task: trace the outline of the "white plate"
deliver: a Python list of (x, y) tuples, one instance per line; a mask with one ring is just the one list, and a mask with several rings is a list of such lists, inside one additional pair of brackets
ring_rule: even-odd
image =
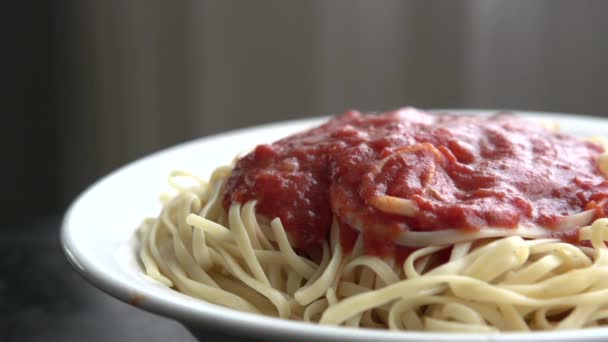
[[(101, 179), (78, 197), (67, 212), (63, 222), (61, 237), (66, 256), (82, 276), (103, 291), (123, 301), (152, 312), (176, 319), (195, 329), (216, 329), (230, 334), (280, 340), (285, 339), (307, 341), (488, 341), (592, 341), (608, 340), (608, 328), (600, 328), (560, 332), (481, 334), (450, 334), (410, 332), (396, 332), (321, 326), (272, 318), (235, 311), (192, 298), (157, 284), (145, 277), (137, 261), (134, 231), (144, 217), (156, 215), (160, 211), (159, 194), (167, 189), (166, 180), (170, 170), (185, 169), (204, 177), (208, 176), (215, 167), (230, 163), (234, 156), (260, 143), (270, 142), (289, 134), (320, 123), (323, 119), (315, 118), (261, 126), (203, 138), (161, 151), (127, 165)], [(573, 115), (518, 112), (519, 114), (545, 120), (551, 118), (558, 121), (563, 131), (583, 136), (608, 134), (608, 120)], [(460, 112), (493, 112), (476, 110)]]

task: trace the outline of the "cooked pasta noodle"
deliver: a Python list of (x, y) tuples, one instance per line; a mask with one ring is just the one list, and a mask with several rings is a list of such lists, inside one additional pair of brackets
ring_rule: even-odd
[[(435, 242), (415, 251), (399, 266), (394, 259), (371, 256), (362, 253), (360, 240), (349, 254), (343, 251), (339, 241), (337, 223), (332, 224), (330, 241), (323, 245), (320, 257), (315, 261), (296, 254), (278, 218), (268, 221), (256, 215), (255, 201), (231, 205), (227, 213), (220, 203), (220, 190), (230, 173), (230, 167), (216, 169), (208, 183), (189, 173), (176, 171), (168, 180), (175, 193), (165, 204), (158, 218), (145, 220), (138, 232), (141, 243), (139, 256), (147, 275), (164, 285), (205, 301), (242, 311), (331, 325), (378, 328), (456, 332), (485, 332), (583, 328), (605, 324), (608, 317), (608, 250), (604, 242), (608, 239), (608, 219), (600, 219), (580, 229), (580, 238), (591, 242), (591, 249), (548, 238), (526, 239), (520, 236), (500, 236), (498, 228), (495, 234), (469, 233), (463, 241), (457, 241), (447, 234), (443, 242), (436, 234)], [(429, 261), (453, 245), (446, 263), (431, 268)], [(188, 178), (194, 185), (187, 187), (179, 184), (182, 178)]]

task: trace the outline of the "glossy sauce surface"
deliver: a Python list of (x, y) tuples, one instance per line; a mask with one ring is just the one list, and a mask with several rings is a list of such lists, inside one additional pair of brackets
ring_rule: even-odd
[[(433, 115), (414, 109), (406, 108), (382, 114), (363, 114), (351, 111), (332, 119), (321, 126), (280, 140), (272, 144), (260, 145), (238, 161), (224, 189), (224, 205), (227, 209), (231, 203), (257, 200), (257, 212), (270, 218), (279, 217), (300, 251), (313, 248), (327, 239), (332, 217), (336, 217), (343, 232), (342, 244), (348, 249), (360, 231), (363, 236), (366, 253), (376, 255), (406, 253), (395, 249), (394, 241), (404, 231), (430, 231), (450, 229), (477, 230), (492, 227), (514, 228), (520, 225), (540, 225), (551, 231), (568, 216), (595, 207), (598, 215), (603, 214), (603, 200), (608, 198), (608, 183), (598, 170), (597, 159), (603, 149), (599, 146), (564, 134), (556, 133), (514, 115), (501, 114), (488, 117), (448, 115)], [(385, 196), (410, 200), (418, 207), (414, 215), (388, 213), (373, 205), (373, 199)]]

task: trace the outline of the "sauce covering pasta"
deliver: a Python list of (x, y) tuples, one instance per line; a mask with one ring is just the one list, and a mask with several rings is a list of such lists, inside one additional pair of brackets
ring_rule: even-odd
[(409, 231), (436, 231), (452, 229), (475, 231), (489, 227), (514, 228), (521, 226), (538, 226), (550, 231), (562, 230), (565, 219), (586, 210), (595, 210), (595, 216), (602, 212), (602, 204), (608, 196), (608, 183), (597, 167), (597, 158), (604, 150), (600, 146), (529, 123), (526, 119), (505, 113), (488, 117), (449, 115), (434, 115), (408, 108), (379, 115), (363, 114), (351, 110), (321, 126), (286, 138), (271, 144), (260, 145), (238, 161), (224, 189), (224, 206), (257, 200), (257, 212), (270, 218), (279, 217), (298, 249), (305, 250), (319, 245), (326, 239), (334, 215), (345, 232), (351, 229), (362, 232), (366, 253), (373, 255), (393, 254), (397, 237)]

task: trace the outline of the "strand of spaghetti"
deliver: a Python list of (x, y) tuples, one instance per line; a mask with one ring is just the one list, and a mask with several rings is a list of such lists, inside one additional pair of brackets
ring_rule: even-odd
[(244, 299), (233, 294), (233, 293), (209, 286), (199, 282), (194, 281), (186, 277), (179, 268), (175, 268), (174, 273), (176, 277), (176, 284), (180, 284), (183, 292), (189, 293), (191, 295), (203, 299), (208, 302), (242, 311), (254, 313), (259, 313), (259, 311), (250, 303)]
[(380, 211), (391, 214), (400, 215), (408, 217), (412, 217), (416, 216), (419, 211), (419, 208), (415, 201), (398, 197), (386, 195), (382, 195), (378, 196), (374, 196), (368, 200), (369, 204), (371, 205)]
[(528, 325), (523, 318), (521, 314), (517, 312), (512, 305), (505, 303), (499, 303), (498, 306), (499, 309), (502, 314), (502, 319), (499, 320), (500, 326), (493, 322), (493, 325), (498, 326), (503, 330), (512, 331), (529, 331), (530, 329)]
[(245, 298), (260, 311), (270, 315), (275, 315), (276, 310), (273, 304), (265, 297), (236, 278), (229, 276), (223, 275), (218, 272), (214, 272), (212, 275), (214, 279), (220, 287), (222, 289), (243, 298)]
[(277, 250), (276, 244), (272, 242), (266, 234), (266, 233), (270, 233), (270, 229), (263, 229), (257, 216), (255, 213), (252, 213), (252, 216), (247, 218), (248, 222), (252, 222), (256, 231), (256, 235), (257, 235), (261, 245), (261, 248), (268, 250)]
[(484, 325), (481, 325), (462, 323), (453, 322), (436, 319), (428, 317), (424, 317), (424, 323), (426, 330), (438, 331), (447, 332), (456, 332), (463, 333), (467, 332), (482, 333), (494, 333), (499, 331), (495, 328)]
[[(376, 274), (372, 270), (368, 268), (361, 268), (360, 273), (359, 280), (359, 284), (373, 291), (376, 278)], [(356, 314), (362, 316), (360, 321), (363, 325), (378, 328), (377, 323), (373, 320), (371, 316), (372, 310), (366, 310)]]
[(228, 269), (232, 275), (239, 279), (244, 283), (270, 300), (275, 306), (278, 312), (278, 316), (282, 318), (289, 318), (291, 313), (291, 308), (284, 294), (264, 283), (250, 276), (240, 267), (238, 263), (231, 255), (221, 248), (217, 248), (218, 252), (224, 259)]
[(429, 246), (431, 247), (426, 247), (418, 250), (412, 253), (405, 261), (403, 265), (403, 270), (405, 275), (407, 279), (412, 279), (417, 278), (421, 276), (422, 271), (417, 269), (415, 266), (415, 262), (421, 258), (425, 257), (434, 253), (438, 251), (447, 248), (444, 246)]
[[(254, 249), (255, 256), (262, 265), (270, 264), (287, 265), (289, 264), (284, 255), (281, 251), (269, 250)], [(238, 246), (231, 244), (223, 244), (223, 247), (231, 253), (235, 255), (239, 254), (240, 250)], [(306, 263), (311, 267), (316, 269), (318, 266), (312, 261), (301, 256), (298, 256), (302, 262)]]
[(551, 323), (550, 323), (547, 317), (547, 312), (548, 308), (544, 307), (538, 310), (534, 313), (534, 317), (533, 324), (537, 326), (539, 328), (547, 330), (553, 330), (555, 326)]
[(181, 236), (172, 222), (165, 221), (165, 217), (163, 217), (163, 221), (172, 237), (173, 247), (173, 251), (176, 258), (181, 267), (185, 268), (185, 273), (187, 274), (195, 280), (212, 287), (218, 287), (214, 281), (196, 262), (189, 253), (180, 237)]
[(195, 297), (203, 299), (212, 303), (243, 311), (255, 313), (259, 312), (254, 306), (244, 299), (229, 292), (189, 279), (181, 268), (177, 265), (177, 261), (174, 256), (170, 248), (171, 244), (167, 243), (163, 253), (158, 249), (158, 254), (167, 264), (167, 274), (172, 275), (172, 280), (176, 287), (182, 291)]
[(562, 265), (563, 259), (554, 254), (549, 254), (529, 264), (517, 271), (512, 272), (506, 276), (502, 283), (506, 285), (528, 284), (532, 284), (543, 278), (549, 273)]
[[(480, 276), (486, 277), (491, 277), (495, 270), (485, 270), (484, 264), (486, 255), (494, 253), (494, 258), (502, 259), (503, 254), (499, 253), (497, 255), (494, 251), (498, 250), (511, 253), (509, 248), (517, 248), (519, 252), (516, 255), (515, 259), (510, 261), (516, 263), (526, 254), (530, 255), (521, 250), (533, 243), (534, 245), (535, 241), (527, 241), (517, 236), (512, 236), (497, 240), (476, 249), (462, 258), (444, 264), (426, 273), (425, 275), (456, 274), (462, 274), (467, 268), (470, 275), (476, 268), (482, 272), (490, 272)], [(495, 261), (493, 262), (504, 263), (505, 261)], [(504, 264), (500, 267), (504, 270)]]
[(272, 287), (278, 290), (283, 290), (283, 281), (281, 273), (282, 273), (282, 267), (279, 265), (273, 264), (275, 265), (269, 265), (268, 270), (268, 276), (270, 283)]
[(350, 252), (346, 257), (345, 260), (351, 260), (360, 256), (363, 255), (364, 241), (363, 234), (359, 234)]
[[(587, 291), (596, 291), (601, 290), (605, 288), (608, 288), (608, 277), (603, 277), (599, 279), (598, 280), (598, 281), (593, 284)], [(604, 266), (598, 266), (596, 267), (607, 268)]]
[(448, 303), (454, 299), (437, 296), (437, 297), (422, 296), (415, 298), (398, 300), (390, 309), (387, 323), (390, 329), (394, 330), (403, 327), (410, 330), (425, 330), (424, 323), (417, 313), (417, 309), (422, 306), (438, 303)]
[(529, 317), (534, 311), (538, 309), (532, 306), (513, 306), (514, 309), (523, 317)]
[(322, 253), (321, 262), (318, 267), (316, 267), (314, 272), (312, 276), (306, 281), (305, 286), (307, 286), (311, 284), (317, 280), (323, 273), (324, 271), (327, 267), (331, 259), (331, 251), (327, 243), (328, 242), (323, 242), (322, 247)]
[[(338, 301), (337, 293), (337, 289), (341, 280), (341, 277), (344, 273), (343, 268), (344, 270), (345, 263), (342, 252), (341, 244), (339, 242), (335, 248), (340, 248), (340, 260), (333, 280), (327, 292), (325, 297), (332, 296), (332, 300), (330, 300), (330, 303), (337, 303)], [(337, 223), (335, 226), (336, 231), (340, 231)]]
[(602, 310), (598, 310), (588, 319), (591, 321), (598, 321), (608, 319), (608, 309), (600, 309)]
[[(393, 264), (394, 266), (394, 260), (392, 257), (391, 259), (381, 260), (382, 263), (387, 266), (387, 271), (391, 273), (387, 273), (389, 274), (393, 274), (395, 278), (398, 280), (394, 282), (400, 281), (397, 275), (394, 271)], [(386, 283), (383, 278), (379, 276), (377, 272), (376, 273), (374, 287), (374, 289), (378, 289), (390, 284)]]
[(142, 245), (139, 249), (139, 255), (141, 260), (143, 264), (147, 275), (151, 277), (157, 281), (168, 287), (172, 287), (173, 285), (172, 281), (162, 274), (161, 274), (159, 269), (153, 257), (149, 251), (148, 243), (147, 243), (150, 239), (152, 228), (153, 226), (158, 225), (158, 221), (154, 219), (154, 222), (145, 222), (139, 230), (141, 234), (141, 238), (140, 240)]
[(309, 304), (323, 295), (329, 288), (333, 282), (338, 276), (337, 270), (342, 260), (342, 250), (340, 244), (336, 244), (334, 247), (333, 255), (329, 263), (319, 278), (311, 284), (308, 284), (294, 292), (294, 297), (297, 302), (302, 305), (306, 305)]
[[(169, 279), (171, 274), (169, 267), (165, 263), (161, 257), (159, 248), (157, 244), (160, 244), (160, 233), (162, 233), (161, 220), (156, 220), (155, 224), (150, 227), (149, 233), (146, 240), (144, 240), (144, 244), (148, 249), (159, 270)], [(162, 211), (167, 210), (165, 206), (161, 212), (162, 216)]]
[(199, 186), (205, 186), (209, 184), (206, 181), (191, 173), (186, 171), (180, 170), (174, 170), (170, 172), (167, 182), (172, 188), (176, 190), (180, 193), (187, 192), (191, 189), (189, 187), (185, 187), (179, 184), (175, 179), (184, 178), (189, 178), (197, 182)]
[[(256, 204), (256, 200), (246, 202), (240, 209), (239, 212), (239, 219), (241, 220), (243, 229), (247, 236), (248, 241), (252, 248), (256, 249), (260, 249), (260, 243), (254, 230), (254, 228), (251, 223), (245, 224), (243, 217), (245, 212), (253, 212)], [(232, 205), (238, 205), (237, 203)], [(251, 214), (248, 216), (252, 216)]]
[[(352, 282), (351, 281), (354, 281), (356, 276), (354, 267), (350, 272), (344, 268), (343, 270), (343, 276), (339, 278), (339, 280), (336, 285), (336, 294), (342, 297), (347, 297), (354, 293), (361, 293), (369, 291), (369, 289)], [(359, 235), (349, 257), (344, 260), (344, 262), (355, 259), (362, 254), (363, 237)], [(362, 326), (362, 314), (359, 313), (348, 319), (343, 323), (347, 326), (358, 327)], [(350, 275), (346, 278), (344, 275)], [(348, 278), (349, 281), (345, 280)]]
[(337, 291), (341, 298), (342, 297), (348, 297), (360, 294), (371, 290), (373, 290), (369, 288), (361, 285), (357, 283), (343, 281), (339, 283), (339, 285)]
[(233, 235), (228, 228), (220, 224), (197, 215), (192, 213), (189, 213), (186, 218), (186, 222), (190, 225), (196, 228), (201, 229), (205, 232), (213, 236), (217, 239), (224, 240), (231, 240), (233, 237)]
[[(165, 228), (172, 237), (175, 252), (179, 262), (185, 265), (189, 274), (193, 275), (197, 280), (199, 279), (208, 285), (214, 286), (213, 282), (204, 271), (200, 269), (198, 264), (192, 257), (187, 247), (186, 243), (189, 239), (183, 239), (184, 236), (193, 231), (184, 220), (178, 220), (176, 225), (172, 220), (172, 216), (179, 216), (181, 212), (185, 218), (186, 214), (183, 212), (187, 212), (191, 209), (197, 210), (197, 208), (200, 204), (197, 196), (194, 196), (190, 193), (179, 194), (161, 214), (160, 222), (164, 224)], [(174, 210), (179, 214), (170, 214)]]
[(399, 279), (390, 266), (386, 262), (381, 259), (377, 257), (367, 256), (360, 256), (347, 263), (342, 272), (348, 272), (352, 271), (355, 267), (360, 266), (366, 266), (376, 274), (383, 281), (385, 285), (389, 285), (395, 283), (399, 281)]
[(313, 317), (320, 315), (328, 306), (329, 305), (327, 299), (322, 298), (308, 305), (304, 311), (303, 316), (304, 321), (311, 322), (313, 321)]
[(192, 248), (193, 256), (195, 260), (202, 269), (206, 271), (210, 270), (213, 266), (211, 257), (210, 257), (206, 239), (203, 230), (199, 229), (195, 229), (192, 233)]
[[(407, 323), (403, 321), (403, 315), (407, 312), (411, 312), (413, 313), (407, 300), (402, 299), (395, 302), (391, 307), (389, 311), (388, 324), (389, 329), (394, 330), (400, 330), (407, 327)], [(421, 322), (416, 328), (416, 330), (422, 330), (422, 326)], [(412, 322), (414, 326), (416, 322)], [(409, 316), (408, 319), (412, 319)]]
[(466, 241), (468, 242), (460, 242), (453, 245), (450, 255), (449, 261), (453, 261), (464, 257), (470, 252), (472, 246), (472, 242), (470, 241)]
[[(212, 287), (218, 287), (212, 278), (200, 266), (193, 258), (186, 246), (184, 240), (180, 239), (182, 235), (174, 223), (170, 220), (169, 215), (170, 210), (166, 210), (161, 216), (162, 218), (161, 222), (165, 224), (166, 228), (172, 236), (173, 250), (180, 265), (184, 268), (186, 273), (195, 280)], [(193, 199), (198, 197), (187, 196), (185, 193), (176, 198), (182, 201), (175, 201), (173, 206), (166, 209), (176, 209), (178, 212), (183, 210), (183, 208), (192, 209), (192, 201), (197, 201)], [(195, 205), (194, 210), (197, 210)]]
[[(601, 253), (607, 249), (605, 242), (608, 238), (608, 219), (604, 218), (593, 221), (591, 225), (591, 238), (590, 240), (592, 245), (595, 249), (597, 253)], [(596, 256), (596, 262), (598, 258), (601, 256)]]
[(234, 235), (234, 239), (239, 247), (242, 258), (256, 279), (266, 285), (270, 285), (269, 281), (264, 273), (260, 264), (255, 256), (248, 232), (243, 223), (240, 216), (241, 206), (238, 204), (232, 204), (229, 209), (229, 226), (231, 231)]
[[(450, 303), (454, 298), (439, 296), (421, 296), (414, 298), (397, 300), (390, 308), (386, 326), (398, 326), (400, 323), (408, 327), (408, 329), (412, 329), (411, 325), (416, 326), (415, 330), (425, 330), (423, 319), (427, 316), (432, 316), (436, 311), (436, 304)], [(407, 315), (412, 312), (415, 316)], [(417, 312), (421, 312), (420, 316)]]
[[(210, 270), (213, 266), (212, 259), (209, 254), (209, 249), (206, 241), (205, 234), (203, 229), (194, 229), (192, 233), (193, 236), (192, 241), (193, 244), (192, 249), (194, 257), (197, 262), (204, 270)], [(206, 219), (213, 205), (218, 202), (218, 198), (221, 186), (223, 185), (223, 182), (215, 182), (211, 188), (211, 193), (207, 202), (203, 206), (198, 214), (198, 216)], [(186, 221), (188, 224), (188, 220), (186, 216)]]
[(575, 268), (581, 268), (590, 266), (593, 262), (591, 258), (574, 245), (561, 242), (553, 242), (549, 243), (537, 244), (530, 247), (530, 252), (532, 255), (541, 254), (554, 254), (560, 258), (562, 262), (568, 269)]
[(588, 225), (592, 222), (595, 215), (595, 210), (591, 209), (575, 214), (561, 217), (561, 221), (554, 229), (557, 231), (566, 231), (574, 228)]
[(179, 194), (182, 199), (174, 208), (175, 212), (176, 226), (180, 236), (188, 253), (191, 253), (192, 241), (192, 228), (186, 221), (186, 217), (193, 211), (198, 212), (201, 207), (201, 203), (199, 197), (195, 194), (191, 192), (184, 192)]
[[(271, 264), (286, 265), (289, 263), (285, 259), (283, 254), (279, 251), (269, 250), (254, 250), (255, 256), (259, 261), (262, 264), (266, 265)], [(234, 249), (236, 249), (235, 246), (230, 246)]]
[(484, 318), (477, 312), (469, 306), (456, 302), (450, 302), (444, 305), (443, 305), (440, 311), (439, 317), (445, 320), (451, 320), (462, 323), (474, 325), (486, 325)]
[(208, 216), (214, 207), (218, 205), (219, 201), (219, 197), (220, 191), (224, 183), (223, 181), (219, 181), (212, 183), (210, 194), (207, 202), (203, 205), (201, 209), (198, 213), (198, 216), (205, 218), (208, 218)]
[(290, 266), (303, 277), (307, 279), (311, 277), (314, 273), (314, 269), (300, 259), (297, 255), (293, 250), (288, 240), (284, 229), (279, 218), (275, 218), (275, 219), (271, 221), (271, 227), (278, 244), (279, 248), (284, 255)]
[(426, 255), (417, 260), (414, 264), (415, 271), (420, 275), (424, 273), (427, 271), (427, 267), (429, 267), (429, 263), (433, 255)]
[[(596, 303), (604, 303), (608, 301), (608, 288), (596, 291), (581, 293), (554, 298), (532, 298), (501, 287), (470, 279), (464, 279), (458, 276), (453, 276), (458, 278), (450, 282), (450, 287), (455, 294), (463, 299), (476, 300), (482, 302), (511, 303), (515, 305), (536, 306), (559, 306), (586, 305)], [(571, 282), (577, 282), (578, 278), (572, 277)], [(493, 296), (497, 298), (492, 299)], [(474, 292), (479, 291), (479, 293)]]
[(598, 158), (598, 166), (600, 170), (604, 176), (608, 177), (608, 153), (602, 153)]
[[(276, 283), (272, 283), (272, 287), (267, 288), (265, 292), (263, 288), (265, 285), (256, 285), (242, 269), (238, 265), (234, 260), (226, 256), (231, 252), (226, 252), (224, 248), (228, 247), (226, 244), (222, 243), (223, 246), (218, 245), (214, 245), (214, 249), (211, 250), (211, 254), (216, 264), (221, 266), (221, 269), (228, 270), (238, 279), (244, 284), (268, 298), (278, 309), (273, 310), (275, 313), (271, 315), (276, 315), (276, 311), (285, 312), (285, 308), (290, 308), (291, 305), (288, 300), (283, 301), (281, 298), (274, 297), (267, 297), (273, 295), (273, 290), (281, 291), (285, 288), (283, 280), (281, 278), (281, 270), (280, 265), (269, 265), (270, 274), (269, 274), (271, 281), (275, 281), (274, 277), (277, 276)], [(234, 255), (240, 255), (237, 251)]]
[(574, 329), (579, 328), (584, 326), (594, 312), (598, 309), (599, 305), (588, 305), (584, 306), (576, 306), (572, 312), (564, 319), (557, 324), (555, 328), (557, 330), (563, 330)]
[(325, 297), (330, 305), (335, 305), (338, 301), (334, 288), (330, 287), (329, 287), (325, 293)]
[(264, 244), (260, 240), (261, 238), (265, 240), (265, 236), (261, 232), (255, 216), (255, 211), (256, 201), (248, 201), (243, 207), (241, 211), (241, 216), (253, 247), (255, 249), (266, 248), (271, 249), (271, 244), (266, 240)]
[[(222, 178), (217, 175), (218, 174), (217, 170), (211, 175), (211, 184), (215, 184), (213, 191), (218, 191), (213, 201), (211, 201), (206, 212), (203, 213), (206, 215), (198, 215), (200, 216), (218, 223), (225, 226), (227, 221), (226, 218), (226, 213), (223, 206), (220, 198), (221, 194), (221, 190), (223, 187), (225, 182), (225, 178)], [(219, 172), (220, 175), (223, 172)]]
[(361, 325), (361, 321), (362, 315), (360, 314), (358, 314), (354, 316), (345, 321), (344, 324), (345, 326), (356, 327), (360, 327)]
[(324, 313), (320, 323), (325, 324), (338, 324), (358, 313), (389, 302), (398, 298), (410, 298), (415, 296), (422, 290), (438, 285), (447, 283), (455, 295), (463, 299), (492, 303), (510, 303), (516, 305), (536, 306), (569, 305), (603, 302), (608, 301), (608, 289), (559, 298), (541, 299), (530, 298), (512, 291), (495, 286), (471, 277), (455, 275), (425, 275), (427, 276), (409, 280), (405, 280), (378, 290), (372, 291), (351, 297), (345, 299), (336, 305), (329, 308)]
[[(413, 200), (382, 194), (368, 198), (368, 203), (380, 211), (392, 214), (413, 217), (419, 212), (418, 204)], [(427, 151), (431, 152), (437, 162), (443, 165), (445, 162), (445, 158), (441, 152), (431, 143), (419, 143), (411, 145), (400, 147), (374, 165), (371, 171), (371, 177), (374, 177), (381, 172), (387, 162), (396, 156), (406, 153), (410, 153), (422, 151)], [(428, 181), (434, 177), (436, 170), (435, 163), (428, 164), (429, 169), (426, 175)]]
[(498, 310), (497, 305), (488, 303), (479, 303), (470, 301), (466, 301), (458, 299), (457, 302), (466, 305), (470, 307), (477, 312), (483, 317), (485, 321), (489, 322), (491, 326), (498, 327), (500, 328), (502, 324), (502, 321), (504, 318)]
[(436, 305), (441, 305), (433, 317), (443, 320), (450, 319), (462, 323), (466, 323), (476, 325), (486, 325), (485, 321), (495, 321), (499, 319), (494, 312), (486, 310), (480, 310), (457, 298), (444, 296), (421, 296), (410, 298), (397, 300), (390, 308), (388, 313), (387, 326), (391, 329), (400, 329), (403, 325), (408, 329), (425, 330), (423, 321), (416, 315), (408, 315), (416, 312), (417, 309), (424, 306), (431, 307), (436, 307)]
[(404, 327), (409, 330), (421, 331), (424, 330), (424, 324), (422, 320), (418, 314), (414, 311), (409, 311), (405, 313), (401, 319), (401, 321)]
[(525, 227), (521, 226), (515, 229), (505, 228), (486, 227), (482, 230), (471, 232), (464, 232), (458, 229), (449, 229), (438, 231), (404, 231), (395, 241), (396, 244), (411, 247), (423, 247), (441, 245), (451, 245), (460, 242), (473, 241), (488, 238), (493, 238), (511, 236), (518, 236), (524, 238), (539, 238), (546, 237), (548, 234), (545, 229), (538, 227)]
[[(608, 268), (590, 267), (585, 269), (573, 270), (567, 273), (555, 276), (534, 284), (508, 285), (496, 285), (506, 289), (528, 296), (536, 298), (548, 298), (572, 295), (582, 292), (594, 284), (602, 277), (608, 277)], [(576, 281), (571, 280), (576, 279)]]
[(270, 225), (270, 221), (267, 220), (264, 216), (256, 215), (256, 221), (257, 221), (260, 232), (268, 242), (269, 242), (270, 246), (274, 246), (276, 243), (276, 238), (273, 233)]
[(529, 249), (523, 239), (514, 237), (507, 239), (501, 240), (502, 243), (498, 243), (495, 247), (490, 249), (485, 253), (466, 266), (462, 272), (463, 275), (467, 275), (488, 282), (492, 281), (507, 271), (521, 266), (527, 259), (529, 255)]

